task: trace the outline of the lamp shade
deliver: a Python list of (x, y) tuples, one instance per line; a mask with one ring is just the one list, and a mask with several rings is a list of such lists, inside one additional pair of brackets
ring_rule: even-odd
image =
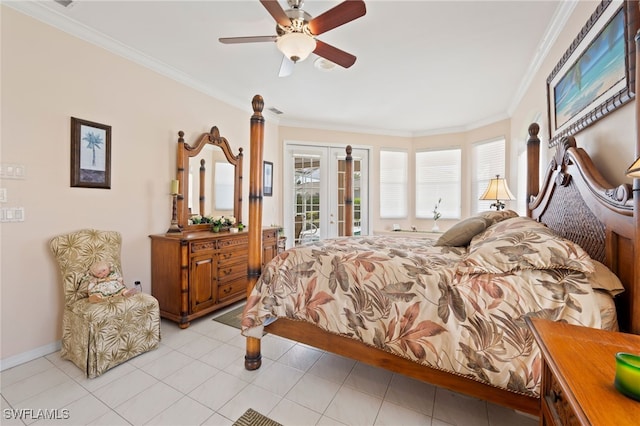
[(632, 177), (636, 178), (640, 177), (640, 158), (636, 159), (634, 163), (627, 169), (626, 174), (628, 177)]
[(496, 178), (491, 179), (488, 187), (479, 199), (482, 200), (494, 200), (497, 202), (491, 205), (496, 207), (498, 211), (504, 208), (503, 200), (515, 200), (515, 198), (509, 189), (505, 179), (500, 177), (499, 175), (496, 175)]
[(295, 63), (295, 62), (302, 61), (308, 57), (316, 48), (316, 41), (313, 37), (301, 32), (292, 32), (283, 35), (278, 38), (276, 44), (278, 49), (288, 58)]

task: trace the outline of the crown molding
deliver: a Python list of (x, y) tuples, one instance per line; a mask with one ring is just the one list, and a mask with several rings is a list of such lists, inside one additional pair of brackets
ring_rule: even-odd
[[(249, 105), (223, 93), (179, 70), (163, 62), (159, 61), (61, 13), (66, 8), (53, 1), (48, 2), (36, 1), (3, 1), (2, 4), (26, 15), (131, 61), (191, 88), (241, 110), (251, 112)], [(293, 119), (289, 120), (265, 109), (264, 114), (270, 118), (274, 124), (284, 126), (403, 137), (415, 137), (464, 132), (472, 130), (501, 120), (510, 118), (530, 86), (541, 65), (576, 6), (578, 0), (561, 1), (551, 21), (508, 109), (505, 113), (473, 123), (455, 127), (409, 131), (352, 126)]]
[(551, 48), (556, 41), (559, 35), (568, 21), (575, 8), (579, 0), (571, 1), (561, 1), (554, 15), (548, 25), (545, 34), (540, 42), (535, 54), (517, 90), (507, 111), (508, 116), (512, 116), (519, 103), (521, 102), (524, 95), (531, 85), (536, 74), (539, 70), (543, 62), (547, 57)]
[(64, 7), (54, 2), (16, 1), (9, 1), (2, 4), (53, 27), (140, 65), (157, 73), (242, 110), (252, 112), (250, 103), (241, 103), (236, 99), (229, 97), (187, 74), (163, 62), (159, 61), (140, 51), (132, 48), (108, 36), (69, 17), (55, 9), (65, 10)]

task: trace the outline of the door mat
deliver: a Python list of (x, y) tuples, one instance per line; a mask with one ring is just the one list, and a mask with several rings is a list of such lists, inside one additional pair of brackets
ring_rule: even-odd
[(269, 418), (250, 408), (239, 418), (233, 424), (233, 426), (283, 426), (282, 424), (270, 419)]

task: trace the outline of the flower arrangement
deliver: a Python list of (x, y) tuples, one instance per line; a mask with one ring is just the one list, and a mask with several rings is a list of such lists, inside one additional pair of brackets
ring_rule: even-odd
[(442, 199), (440, 197), (435, 205), (433, 212), (433, 217), (434, 221), (437, 221), (441, 216), (439, 209), (441, 202)]
[(231, 216), (227, 217), (223, 216), (210, 217), (208, 223), (212, 223), (212, 232), (219, 232), (220, 228), (226, 227), (230, 227), (235, 225), (236, 221), (235, 217)]
[(235, 225), (236, 221), (235, 217), (231, 216), (227, 217), (223, 216), (218, 216), (211, 218), (209, 223), (212, 223), (213, 226), (225, 227), (226, 226), (231, 226)]
[(190, 217), (190, 224), (210, 224), (214, 227), (229, 227), (235, 225), (237, 219), (233, 216), (227, 216), (229, 217), (221, 216), (202, 216), (197, 214)]

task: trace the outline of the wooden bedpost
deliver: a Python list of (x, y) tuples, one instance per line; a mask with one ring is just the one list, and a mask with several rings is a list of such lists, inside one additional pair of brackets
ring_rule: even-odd
[(345, 179), (344, 188), (345, 192), (344, 197), (345, 208), (344, 227), (344, 236), (352, 236), (353, 234), (354, 211), (353, 202), (353, 167), (352, 148), (349, 144), (346, 148), (345, 169)]
[[(255, 95), (252, 100), (253, 114), (250, 120), (250, 158), (249, 181), (249, 214), (248, 231), (249, 235), (248, 248), (248, 275), (247, 296), (249, 296), (261, 273), (262, 253), (262, 204), (263, 172), (264, 120), (262, 113), (264, 105), (263, 98), (259, 95)], [(245, 369), (249, 370), (258, 369), (261, 365), (261, 355), (260, 340), (252, 337), (246, 337)]]
[(528, 130), (529, 137), (527, 141), (527, 172), (528, 176), (527, 183), (527, 198), (526, 202), (527, 210), (527, 216), (531, 217), (532, 212), (530, 208), (530, 203), (540, 190), (539, 181), (540, 141), (538, 136), (539, 126), (536, 122), (529, 125)]

